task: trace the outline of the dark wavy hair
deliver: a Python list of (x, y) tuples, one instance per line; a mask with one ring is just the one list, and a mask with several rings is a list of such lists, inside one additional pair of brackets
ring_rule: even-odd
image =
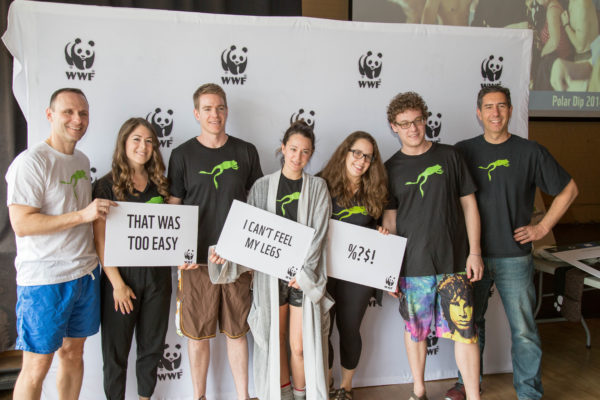
[(155, 131), (150, 123), (143, 118), (131, 118), (124, 122), (119, 131), (115, 149), (113, 156), (111, 173), (113, 181), (113, 191), (117, 199), (121, 201), (125, 200), (127, 194), (136, 196), (132, 179), (133, 171), (129, 165), (126, 153), (126, 142), (131, 133), (139, 126), (143, 126), (151, 132), (152, 136), (152, 156), (145, 165), (149, 180), (157, 186), (158, 192), (166, 201), (169, 197), (168, 186), (168, 179), (164, 176), (165, 170), (165, 166), (160, 152), (158, 139)]
[(509, 89), (500, 85), (491, 85), (489, 86), (485, 86), (479, 91), (477, 99), (477, 107), (480, 111), (482, 107), (483, 97), (490, 93), (501, 93), (505, 95), (508, 108), (512, 107), (510, 91)]
[(468, 339), (475, 336), (475, 330), (467, 330), (459, 329), (454, 322), (450, 310), (450, 305), (454, 302), (464, 299), (467, 306), (473, 308), (473, 301), (472, 292), (467, 291), (466, 285), (470, 285), (470, 283), (464, 274), (454, 274), (453, 275), (449, 275), (438, 285), (438, 293), (440, 294), (442, 310), (449, 326), (452, 331), (458, 331), (463, 337)]
[(426, 118), (428, 117), (428, 108), (423, 98), (415, 92), (409, 92), (401, 93), (395, 96), (391, 101), (387, 109), (387, 114), (388, 122), (394, 123), (397, 115), (408, 110), (419, 110), (422, 112), (422, 116)]
[[(311, 145), (313, 153), (315, 149), (315, 135), (313, 129), (303, 119), (294, 122), (287, 128), (281, 141), (284, 146), (286, 145), (290, 137), (295, 134), (299, 134), (307, 138), (311, 141)], [(278, 147), (275, 152), (276, 156), (279, 156), (281, 165), (283, 166), (285, 161), (283, 156), (281, 153), (281, 147)]]
[(282, 139), (282, 144), (286, 145), (290, 137), (294, 134), (300, 134), (307, 138), (311, 141), (312, 150), (314, 151), (315, 147), (315, 135), (313, 129), (303, 120), (305, 119), (300, 119), (300, 120), (293, 122), (290, 126), (286, 131)]
[[(369, 215), (377, 219), (381, 216), (388, 196), (387, 181), (387, 174), (382, 162), (380, 153), (375, 139), (368, 133), (361, 131), (357, 131), (350, 134), (337, 148), (324, 168), (318, 175), (326, 180), (331, 196), (337, 198), (337, 203), (341, 206), (346, 208), (350, 207), (356, 202), (365, 207)], [(373, 153), (374, 159), (367, 170), (361, 177), (359, 186), (356, 194), (352, 192), (351, 184), (347, 174), (345, 161), (349, 151), (358, 139), (364, 139), (370, 142), (373, 147)]]

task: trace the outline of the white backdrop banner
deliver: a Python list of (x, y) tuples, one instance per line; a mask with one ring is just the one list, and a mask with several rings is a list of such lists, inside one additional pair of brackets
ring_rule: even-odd
[[(80, 87), (90, 102), (90, 127), (78, 147), (90, 157), (94, 180), (108, 172), (118, 129), (127, 118), (140, 115), (153, 123), (158, 132), (163, 156), (167, 161), (173, 148), (200, 132), (193, 114), (192, 94), (199, 85), (209, 82), (221, 83), (228, 95), (229, 115), (227, 132), (257, 145), (263, 170), (270, 173), (280, 166), (274, 153), (289, 122), (301, 118), (313, 125), (317, 137), (316, 150), (307, 172), (317, 173), (343, 138), (355, 130), (364, 130), (375, 136), (385, 160), (401, 147), (386, 121), (386, 108), (393, 95), (410, 90), (421, 93), (431, 110), (427, 127), (427, 139), (449, 144), (482, 133), (476, 114), (476, 95), (483, 85), (499, 83), (511, 88), (514, 110), (509, 128), (512, 133), (526, 137), (529, 71), (532, 36), (531, 31), (503, 29), (332, 21), (297, 17), (251, 17), (60, 4), (16, 0), (10, 5), (8, 29), (2, 39), (14, 57), (13, 91), (28, 122), (28, 143), (35, 143), (47, 138), (49, 127), (44, 115), (51, 93), (59, 87)], [(396, 303), (386, 299), (383, 307), (368, 311), (363, 327), (365, 349), (355, 380), (358, 385), (390, 384), (410, 381), (410, 372), (404, 354), (401, 323)], [(190, 398), (192, 393), (184, 341), (169, 333), (165, 357), (181, 356), (181, 375), (162, 367), (164, 377), (157, 389), (156, 398)], [(510, 370), (509, 336), (504, 318), (495, 319), (498, 302), (492, 302), (488, 311), (489, 344), (493, 333), (500, 333), (494, 346), (488, 346), (486, 372), (491, 373)], [(218, 399), (234, 392), (221, 341), (214, 342), (208, 397)], [(427, 369), (427, 379), (447, 378), (456, 375), (451, 344), (441, 339), (431, 351)], [(100, 374), (101, 357), (97, 340), (90, 340), (86, 349), (87, 368), (82, 398), (102, 398)], [(135, 379), (130, 379), (127, 396), (135, 397)], [(44, 392), (51, 399), (54, 380), (49, 379)]]

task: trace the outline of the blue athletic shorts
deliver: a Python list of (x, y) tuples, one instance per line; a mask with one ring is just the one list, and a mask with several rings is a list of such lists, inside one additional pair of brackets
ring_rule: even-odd
[(41, 354), (50, 354), (61, 348), (64, 337), (81, 338), (90, 336), (98, 332), (100, 320), (100, 265), (93, 272), (73, 281), (56, 284), (29, 286), (17, 286), (17, 303), (16, 308), (18, 337), (15, 349)]

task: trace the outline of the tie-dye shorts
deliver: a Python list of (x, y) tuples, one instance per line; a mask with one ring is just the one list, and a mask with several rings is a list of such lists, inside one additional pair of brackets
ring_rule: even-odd
[(405, 328), (410, 334), (413, 341), (417, 342), (425, 340), (431, 331), (432, 321), (435, 325), (435, 336), (441, 337), (464, 343), (477, 343), (477, 335), (473, 318), (473, 288), (465, 273), (443, 274), (430, 276), (408, 277), (401, 277), (399, 281), (399, 289), (403, 295), (400, 299), (400, 312), (405, 321)]

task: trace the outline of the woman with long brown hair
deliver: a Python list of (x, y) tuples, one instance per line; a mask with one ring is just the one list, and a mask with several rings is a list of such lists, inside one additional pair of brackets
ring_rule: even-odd
[[(351, 134), (340, 144), (323, 170), (319, 175), (326, 180), (333, 204), (332, 218), (353, 224), (378, 230), (384, 234), (389, 233), (385, 229), (377, 226), (377, 220), (381, 217), (387, 198), (387, 175), (375, 139), (366, 132), (358, 131)], [(343, 400), (352, 399), (352, 379), (359, 360), (362, 347), (360, 332), (360, 326), (371, 297), (375, 295), (375, 289), (351, 282), (329, 277), (326, 290), (336, 301), (330, 312), (331, 317), (330, 338), (335, 320), (339, 332), (342, 373), (342, 381), (339, 389), (333, 391), (333, 380), (331, 373), (333, 362), (333, 345), (329, 339), (329, 358), (330, 398)]]
[[(124, 399), (128, 357), (134, 330), (136, 334), (137, 350), (136, 374), (139, 399), (150, 399), (156, 384), (158, 363), (163, 351), (168, 322), (171, 294), (171, 269), (167, 267), (138, 267), (126, 268), (104, 265), (105, 231), (105, 220), (99, 219), (94, 222), (94, 238), (98, 255), (103, 266), (101, 281), (101, 313), (102, 351), (104, 363), (104, 388), (107, 399)], [(149, 203), (165, 203), (169, 196), (167, 180), (164, 175), (165, 167), (159, 149), (158, 139), (152, 126), (143, 118), (130, 118), (120, 128), (112, 163), (112, 170), (94, 184), (93, 197), (121, 201)]]

